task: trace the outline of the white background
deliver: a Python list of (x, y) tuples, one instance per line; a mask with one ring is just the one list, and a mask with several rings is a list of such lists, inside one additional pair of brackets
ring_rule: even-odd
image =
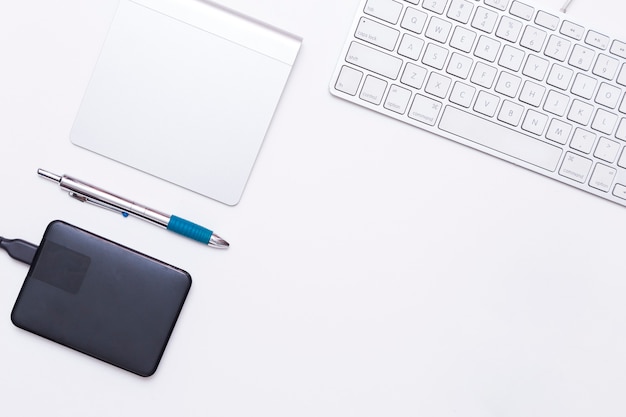
[[(626, 279), (624, 242), (626, 209), (515, 166), (332, 97), (328, 91), (329, 81), (359, 0), (220, 0), (224, 4), (304, 37), (303, 45), (240, 205), (228, 207), (73, 146), (67, 137), (117, 4), (116, 0), (0, 0), (0, 235), (38, 242), (48, 222), (61, 219), (188, 270), (194, 284), (157, 373), (146, 380), (13, 327), (9, 315), (28, 268), (6, 256), (0, 256), (0, 413), (9, 416), (322, 416), (623, 416), (626, 412)], [(36, 176), (37, 168), (70, 174), (153, 207), (208, 225), (233, 244), (227, 251), (213, 250), (136, 219), (128, 219), (72, 200), (51, 183)], [(624, 5), (616, 1), (575, 0), (569, 12), (573, 21), (588, 20), (592, 27), (623, 36)], [(557, 11), (562, 0), (546, 0), (545, 7)]]

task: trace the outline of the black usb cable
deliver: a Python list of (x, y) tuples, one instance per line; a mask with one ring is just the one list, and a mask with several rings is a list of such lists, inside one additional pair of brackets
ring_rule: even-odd
[(17, 260), (30, 265), (34, 257), (36, 251), (38, 247), (32, 244), (21, 239), (6, 239), (0, 236), (0, 248), (4, 249), (11, 257)]

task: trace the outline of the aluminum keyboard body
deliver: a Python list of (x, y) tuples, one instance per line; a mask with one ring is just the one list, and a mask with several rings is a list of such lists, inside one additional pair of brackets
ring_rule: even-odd
[(495, 156), (619, 204), (626, 207), (626, 99), (626, 43), (572, 20), (565, 14), (545, 10), (528, 2), (505, 0), (362, 0), (330, 84), (331, 94)]

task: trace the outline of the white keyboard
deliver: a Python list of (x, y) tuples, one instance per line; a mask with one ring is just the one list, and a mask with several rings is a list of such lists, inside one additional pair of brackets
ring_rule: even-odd
[(331, 82), (331, 94), (516, 164), (622, 205), (626, 207), (626, 64), (626, 43), (573, 21), (566, 14), (545, 11), (527, 2), (502, 0), (362, 0)]

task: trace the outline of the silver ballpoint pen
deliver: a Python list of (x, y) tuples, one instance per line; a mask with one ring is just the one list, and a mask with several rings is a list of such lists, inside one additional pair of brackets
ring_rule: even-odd
[(74, 178), (64, 175), (60, 176), (38, 168), (38, 175), (57, 183), (63, 190), (68, 191), (70, 196), (82, 202), (86, 202), (121, 213), (125, 217), (132, 215), (148, 221), (174, 232), (217, 248), (228, 248), (230, 244), (208, 229), (177, 216), (166, 214), (139, 204)]

